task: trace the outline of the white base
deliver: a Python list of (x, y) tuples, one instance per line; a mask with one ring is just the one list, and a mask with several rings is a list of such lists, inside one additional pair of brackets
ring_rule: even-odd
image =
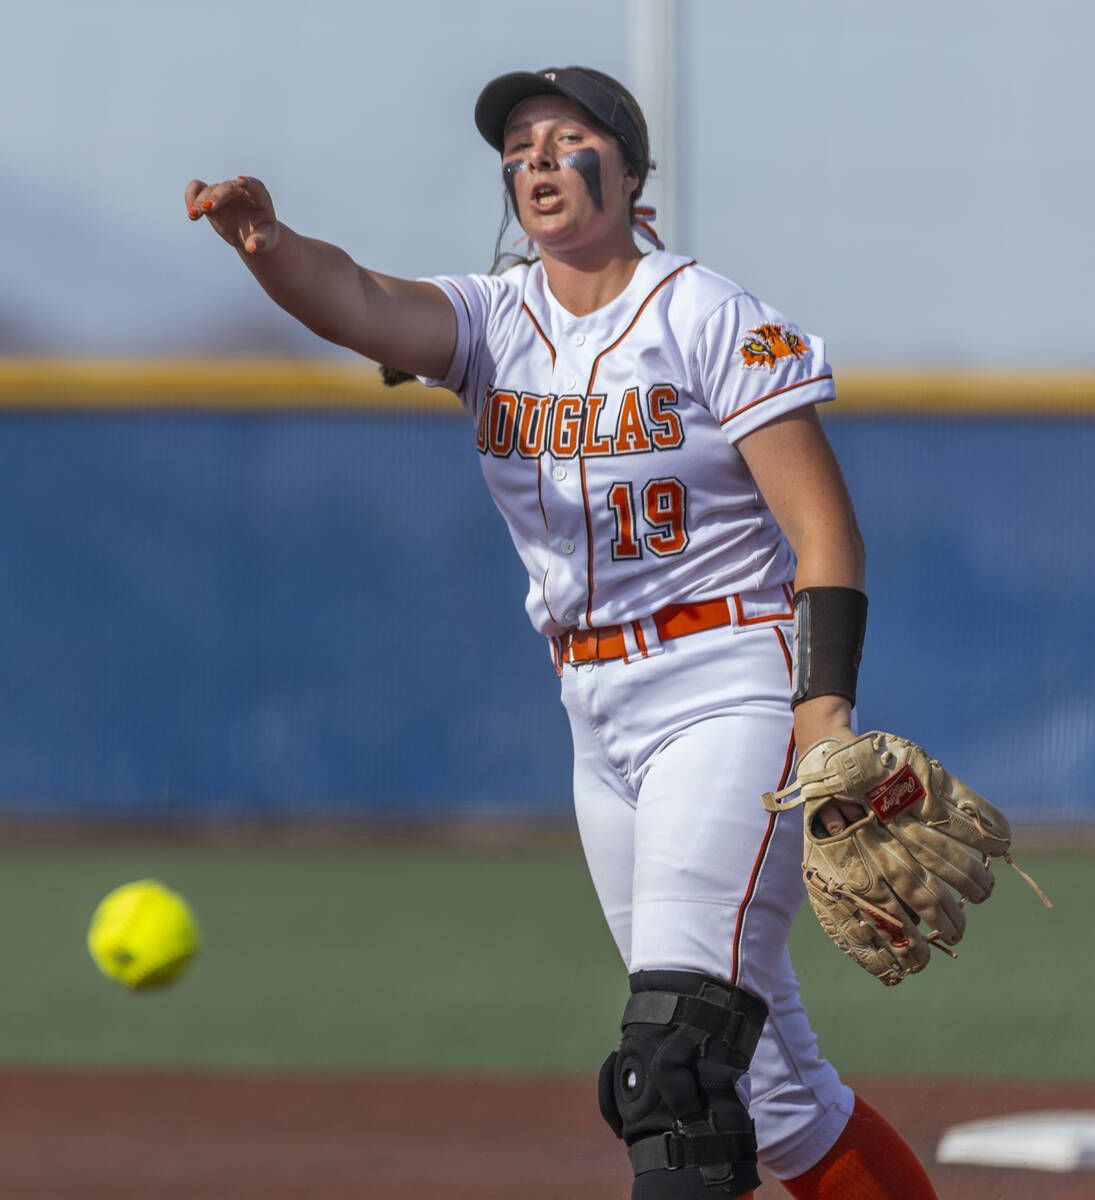
[(941, 1138), (936, 1154), (938, 1162), (1046, 1170), (1062, 1172), (1095, 1167), (1095, 1112), (1077, 1111), (1040, 1111), (975, 1121), (951, 1127)]

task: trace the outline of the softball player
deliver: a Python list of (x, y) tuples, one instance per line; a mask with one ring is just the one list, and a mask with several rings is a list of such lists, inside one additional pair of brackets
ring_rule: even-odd
[[(658, 249), (642, 254), (633, 230), (654, 236), (637, 201), (651, 165), (645, 120), (627, 89), (599, 71), (570, 67), (505, 75), (487, 84), (475, 108), (476, 127), (499, 154), (509, 204), (529, 239), (531, 255), (500, 273), (408, 281), (365, 270), (334, 246), (300, 236), (278, 221), (264, 186), (254, 178), (187, 185), (190, 219), (208, 218), (276, 302), (326, 339), (459, 394), (468, 411), (484, 476), (529, 574), (526, 610), (552, 655), (572, 731), (576, 815), (592, 878), (632, 982), (619, 1045), (602, 1067), (598, 1091), (603, 1116), (629, 1149), (636, 1200), (701, 1200), (752, 1195), (758, 1157), (795, 1197), (927, 1198), (935, 1193), (909, 1147), (819, 1059), (786, 949), (788, 930), (801, 901), (801, 817), (764, 812), (758, 797), (788, 781), (796, 752), (824, 737), (849, 738), (866, 607), (862, 543), (842, 477), (814, 410), (836, 396), (822, 341), (696, 261)], [(844, 816), (834, 807), (822, 816), (829, 830), (842, 828)]]

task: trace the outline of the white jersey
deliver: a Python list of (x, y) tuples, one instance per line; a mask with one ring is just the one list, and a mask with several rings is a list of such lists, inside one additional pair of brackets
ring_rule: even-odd
[(646, 617), (670, 604), (690, 603), (787, 584), (793, 577), (793, 555), (735, 445), (740, 438), (795, 407), (836, 397), (821, 339), (808, 335), (737, 285), (686, 258), (659, 251), (644, 256), (625, 290), (609, 304), (580, 318), (556, 302), (541, 264), (517, 266), (498, 276), (472, 275), (431, 278), (451, 299), (459, 327), (456, 348), (445, 379), (423, 381), (458, 393), (474, 421), (483, 474), (529, 574), (526, 609), (536, 630), (553, 637), (572, 629), (601, 628)]

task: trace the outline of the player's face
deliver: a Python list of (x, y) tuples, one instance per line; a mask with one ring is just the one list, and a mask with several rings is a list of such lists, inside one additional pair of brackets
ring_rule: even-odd
[(625, 161), (615, 136), (601, 129), (579, 105), (557, 95), (531, 98), (515, 108), (507, 123), (503, 152), (503, 176), (520, 223), (528, 235), (548, 254), (573, 250), (604, 238), (619, 237), (622, 229), (630, 239), (629, 200), (639, 182), (636, 173)]

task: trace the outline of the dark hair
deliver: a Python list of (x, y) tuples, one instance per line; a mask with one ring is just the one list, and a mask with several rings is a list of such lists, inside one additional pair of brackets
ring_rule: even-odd
[(379, 371), (384, 387), (394, 387), (404, 383), (412, 381), (417, 377), (414, 374), (406, 372), (380, 364)]

